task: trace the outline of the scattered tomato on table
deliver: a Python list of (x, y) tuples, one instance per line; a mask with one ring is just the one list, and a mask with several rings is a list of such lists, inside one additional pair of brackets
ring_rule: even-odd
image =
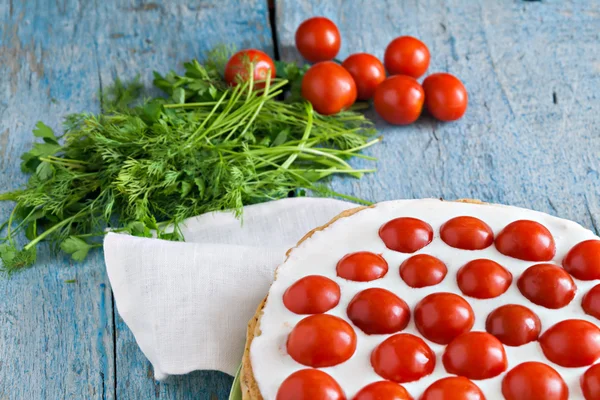
[(324, 61), (314, 65), (306, 72), (302, 81), (301, 92), (303, 97), (311, 103), (316, 111), (325, 115), (335, 114), (352, 106), (357, 98), (357, 90), (356, 85), (352, 76), (347, 70), (337, 63), (330, 61)]
[(341, 46), (341, 37), (337, 26), (330, 20), (324, 17), (314, 17), (304, 21), (298, 28), (295, 35), (295, 40), (296, 46), (301, 55), (307, 60), (312, 63), (331, 60), (337, 56)]
[(384, 63), (386, 68), (390, 75), (407, 75), (417, 79), (424, 74), (429, 67), (430, 59), (430, 54), (426, 45), (416, 38), (409, 36), (403, 36), (395, 39), (386, 47), (384, 58)]
[(276, 75), (276, 69), (273, 60), (265, 53), (256, 49), (248, 49), (237, 52), (230, 58), (225, 67), (224, 77), (226, 82), (233, 86), (241, 82), (247, 81), (250, 77), (250, 70), (252, 70), (253, 80), (258, 83), (253, 84), (256, 89), (264, 88), (267, 78), (274, 79)]
[(342, 65), (352, 76), (355, 81), (358, 93), (357, 98), (360, 100), (369, 100), (373, 95), (378, 85), (385, 80), (386, 76), (385, 69), (381, 61), (371, 54), (365, 53), (356, 53), (349, 56), (342, 64)]

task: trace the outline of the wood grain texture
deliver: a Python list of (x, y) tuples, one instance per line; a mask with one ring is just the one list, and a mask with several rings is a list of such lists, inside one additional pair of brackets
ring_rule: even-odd
[[(58, 129), (62, 116), (72, 112), (100, 110), (100, 91), (111, 83), (117, 74), (126, 80), (142, 72), (141, 80), (150, 83), (152, 70), (167, 71), (221, 43), (231, 43), (239, 48), (258, 47), (272, 53), (273, 48), (266, 1), (260, 0), (229, 0), (150, 2), (127, 0), (93, 1), (8, 1), (0, 1), (0, 158), (2, 191), (16, 188), (27, 179), (19, 170), (19, 157), (32, 143), (31, 131), (38, 119)], [(0, 399), (226, 399), (233, 378), (218, 372), (197, 372), (184, 377), (174, 377), (164, 383), (155, 383), (150, 365), (137, 346), (131, 333), (121, 319), (116, 317), (101, 252), (97, 252), (83, 264), (73, 264), (65, 258), (57, 259), (46, 251), (40, 258), (40, 264), (10, 280), (0, 279), (0, 289), (3, 299), (0, 306)], [(7, 216), (11, 208), (10, 204), (0, 203), (0, 215)], [(73, 278), (78, 280), (73, 284), (63, 282)]]
[(332, 184), (335, 190), (376, 201), (403, 198), (441, 197), (451, 199), (467, 197), (531, 208), (572, 219), (597, 232), (600, 225), (600, 106), (600, 2), (596, 0), (527, 2), (514, 0), (491, 1), (431, 0), (390, 1), (342, 0), (304, 2), (300, 5), (294, 0), (277, 1), (276, 25), (280, 52), (285, 60), (299, 57), (293, 48), (295, 30), (302, 20), (315, 15), (326, 15), (338, 24), (342, 37), (341, 60), (353, 52), (367, 51), (382, 58), (386, 45), (395, 37), (408, 34), (418, 37), (428, 45), (432, 55), (429, 72), (447, 71), (461, 78), (469, 91), (469, 108), (463, 120), (452, 123), (440, 123), (426, 117), (408, 127), (393, 127), (378, 119), (378, 129), (384, 137), (383, 144), (368, 149), (368, 154), (379, 157), (378, 172), (361, 180), (335, 179)]

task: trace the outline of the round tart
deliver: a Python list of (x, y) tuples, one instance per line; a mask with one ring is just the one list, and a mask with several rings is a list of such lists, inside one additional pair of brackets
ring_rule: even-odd
[(243, 398), (252, 400), (365, 399), (383, 398), (425, 400), (449, 398), (526, 400), (600, 399), (600, 239), (590, 231), (573, 222), (526, 209), (468, 201), (451, 202), (431, 199), (391, 201), (345, 211), (326, 225), (310, 232), (288, 254), (287, 260), (277, 269), (275, 282), (249, 324), (241, 377)]

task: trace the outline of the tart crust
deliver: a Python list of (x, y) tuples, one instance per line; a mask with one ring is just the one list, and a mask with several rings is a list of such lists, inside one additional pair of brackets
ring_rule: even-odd
[[(254, 377), (251, 364), (250, 353), (250, 349), (253, 339), (261, 335), (260, 326), (260, 321), (267, 298), (266, 296), (259, 305), (255, 314), (248, 323), (247, 332), (247, 337), (242, 362), (242, 366), (240, 376), (240, 382), (243, 400), (264, 400)], [(316, 228), (307, 233), (297, 244), (295, 247), (288, 250), (286, 256), (288, 257), (294, 249), (306, 240), (310, 238), (314, 233), (325, 229), (341, 218), (349, 217), (369, 207), (361, 206), (344, 211), (335, 217), (325, 225)], [(456, 201), (469, 203), (484, 204), (480, 200), (462, 199)], [(275, 271), (275, 280), (277, 277), (277, 271)]]

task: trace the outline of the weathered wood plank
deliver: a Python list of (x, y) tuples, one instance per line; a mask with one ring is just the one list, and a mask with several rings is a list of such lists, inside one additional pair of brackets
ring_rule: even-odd
[[(0, 296), (0, 399), (114, 399), (114, 364), (112, 299), (100, 252), (95, 252), (84, 265), (74, 265), (65, 258), (58, 259), (43, 250), (36, 267), (10, 279), (0, 278)], [(27, 179), (19, 170), (19, 155), (29, 148), (33, 138), (31, 131), (38, 119), (57, 129), (65, 113), (99, 109), (96, 95), (98, 91), (97, 66), (94, 54), (94, 30), (97, 25), (90, 2), (71, 0), (57, 2), (33, 1), (0, 1), (0, 131), (1, 191), (15, 189)], [(12, 205), (0, 202), (0, 214), (4, 221)], [(65, 283), (73, 278), (77, 283)]]
[[(181, 63), (195, 57), (202, 58), (205, 52), (219, 44), (233, 44), (238, 48), (257, 47), (272, 53), (273, 45), (266, 0), (214, 0), (195, 2), (180, 0), (167, 2), (143, 3), (133, 0), (110, 0), (98, 3), (96, 13), (103, 26), (96, 33), (97, 52), (101, 79), (104, 86), (112, 82), (117, 74), (124, 78), (133, 78), (137, 73), (142, 73), (141, 79), (148, 84), (152, 80), (152, 70), (165, 72), (176, 68), (181, 71)], [(155, 382), (150, 364), (139, 349), (130, 331), (120, 318), (116, 322), (116, 397), (120, 399), (226, 399), (233, 378), (221, 373), (211, 372), (198, 372), (182, 377), (173, 377), (164, 383)]]
[(335, 179), (332, 184), (334, 189), (376, 201), (399, 198), (441, 197), (452, 199), (466, 197), (527, 207), (570, 218), (598, 231), (600, 224), (600, 117), (597, 111), (600, 107), (600, 67), (597, 56), (600, 52), (600, 2), (596, 0), (551, 2), (434, 0), (388, 1), (341, 0), (298, 3), (293, 0), (277, 1), (276, 25), (282, 59), (299, 57), (293, 49), (295, 28), (307, 17), (325, 15), (338, 23), (342, 36), (341, 60), (353, 52), (366, 51), (381, 57), (389, 40), (401, 35), (415, 35), (428, 45), (433, 59), (428, 72), (448, 71), (462, 78), (469, 92), (469, 108), (464, 119), (454, 123), (439, 123), (427, 117), (408, 127), (391, 127), (378, 119), (378, 127), (385, 141), (367, 152), (379, 158), (379, 172), (361, 180)]

